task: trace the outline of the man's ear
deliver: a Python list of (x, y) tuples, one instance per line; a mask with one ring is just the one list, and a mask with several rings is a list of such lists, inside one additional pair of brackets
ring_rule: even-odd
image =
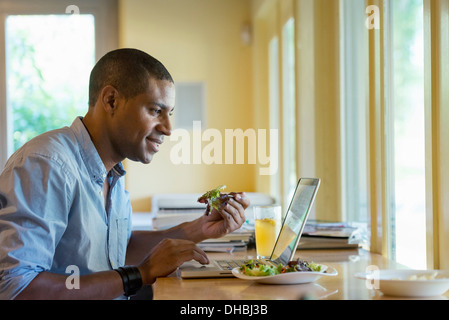
[(101, 93), (101, 97), (103, 109), (108, 113), (114, 113), (117, 106), (118, 91), (112, 86), (108, 85), (109, 86), (104, 87)]

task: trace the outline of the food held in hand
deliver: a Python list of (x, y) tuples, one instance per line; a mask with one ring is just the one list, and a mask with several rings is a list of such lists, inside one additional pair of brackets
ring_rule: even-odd
[(295, 261), (291, 261), (286, 265), (279, 264), (278, 266), (268, 265), (259, 263), (252, 260), (248, 261), (240, 267), (241, 272), (246, 275), (251, 276), (269, 276), (276, 275), (284, 273), (293, 272), (326, 272), (322, 267), (322, 265), (313, 262), (309, 263), (300, 259)]
[(218, 210), (224, 207), (230, 199), (234, 197), (234, 195), (232, 194), (222, 193), (219, 191), (227, 187), (223, 185), (207, 192), (197, 199), (198, 202), (207, 204), (206, 213), (206, 215), (209, 215), (212, 209), (214, 209)]

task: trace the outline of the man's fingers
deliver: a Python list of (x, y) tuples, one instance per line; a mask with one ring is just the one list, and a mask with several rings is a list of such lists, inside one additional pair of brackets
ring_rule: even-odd
[(245, 220), (244, 208), (240, 203), (236, 201), (231, 199), (227, 207), (227, 212), (231, 214), (234, 220), (239, 224), (244, 222)]
[(237, 193), (231, 192), (231, 193), (234, 197), (234, 199), (242, 205), (244, 209), (248, 208), (250, 204), (250, 202), (248, 198), (246, 196), (244, 192), (241, 192)]
[(200, 249), (203, 252), (201, 253), (195, 250), (194, 252), (193, 259), (204, 265), (205, 264), (209, 264), (210, 262), (206, 254)]
[(186, 240), (177, 240), (181, 242), (179, 246), (178, 247), (179, 253), (178, 251), (179, 265), (187, 261), (194, 260), (195, 260), (202, 264), (209, 264), (209, 260), (205, 252), (194, 243), (190, 241)]
[(145, 279), (145, 283), (154, 283), (158, 277), (169, 275), (185, 262), (193, 259), (202, 264), (208, 264), (209, 260), (205, 252), (192, 241), (181, 239), (173, 239), (165, 238), (154, 247), (138, 267), (143, 275), (142, 278)]
[(226, 205), (220, 210), (218, 212), (227, 223), (227, 225), (226, 229), (229, 230), (233, 230), (240, 226), (245, 220), (244, 208), (243, 207), (240, 203), (232, 199), (230, 199)]
[(189, 261), (193, 259), (197, 261), (202, 264), (209, 264), (209, 260), (206, 253), (200, 248), (195, 244), (192, 241), (192, 247), (188, 249), (188, 251), (186, 255), (186, 260), (183, 261)]

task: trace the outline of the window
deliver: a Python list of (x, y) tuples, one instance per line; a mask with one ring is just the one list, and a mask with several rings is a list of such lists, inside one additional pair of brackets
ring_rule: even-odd
[(4, 166), (8, 157), (24, 143), (39, 134), (52, 129), (70, 125), (76, 116), (83, 115), (88, 111), (88, 85), (90, 72), (96, 60), (108, 51), (117, 48), (117, 2), (113, 0), (99, 0), (94, 2), (87, 0), (78, 0), (75, 5), (66, 6), (57, 0), (3, 0), (0, 9), (0, 89), (0, 169)]
[(201, 122), (201, 128), (207, 128), (206, 120), (206, 97), (205, 99), (206, 88), (204, 82), (176, 82), (176, 115), (174, 118), (176, 128), (188, 129), (192, 130), (194, 120)]
[(390, 130), (387, 141), (389, 175), (387, 179), (391, 189), (390, 194), (391, 203), (390, 214), (391, 238), (390, 242), (391, 256), (398, 262), (413, 268), (426, 269), (426, 226), (425, 179), (424, 80), (423, 0), (417, 0), (389, 1), (390, 19), (390, 43), (389, 47), (390, 69), (391, 74), (389, 86), (391, 92), (390, 103), (387, 107), (389, 116)]
[[(383, 116), (379, 121), (378, 142), (385, 150), (374, 156), (370, 155), (371, 166), (376, 166), (376, 162), (384, 155), (385, 167), (385, 206), (379, 211), (371, 211), (372, 216), (385, 214), (386, 220), (384, 226), (389, 228), (382, 236), (388, 239), (387, 245), (389, 257), (412, 268), (426, 269), (425, 145), (424, 112), (423, 0), (385, 1), (385, 10), (380, 13), (385, 16), (384, 29), (374, 30), (358, 27), (364, 24), (366, 18), (365, 3), (348, 0), (341, 0), (341, 67), (341, 104), (342, 158), (343, 212), (347, 221), (362, 222), (369, 222), (367, 179), (369, 169), (367, 165), (368, 143), (367, 135), (368, 115), (366, 107), (367, 99), (366, 80), (369, 76), (368, 71), (367, 51), (368, 43), (367, 34), (377, 37), (384, 35), (384, 52), (385, 58), (382, 65), (385, 81), (383, 92), (384, 105)], [(382, 184), (382, 177), (376, 176), (377, 184)], [(380, 143), (385, 139), (385, 144)]]
[(10, 114), (11, 124), (11, 131), (8, 137), (9, 155), (38, 134), (57, 128), (70, 125), (76, 116), (82, 115), (87, 111), (88, 99), (88, 80), (90, 72), (95, 62), (95, 24), (93, 15), (86, 14), (67, 15), (9, 15), (6, 20), (6, 65), (7, 109)]
[(284, 188), (284, 199), (283, 203), (286, 208), (293, 194), (297, 182), (296, 173), (296, 106), (295, 55), (295, 37), (294, 32), (295, 28), (294, 19), (290, 18), (285, 24), (282, 30), (282, 77), (283, 90), (282, 94), (283, 108), (283, 162), (284, 172), (283, 176)]
[[(284, 192), (282, 203), (288, 197), (289, 173), (293, 173), (289, 160), (293, 149), (288, 148), (292, 142), (284, 137), (297, 139), (299, 154), (297, 165), (299, 174), (322, 172), (321, 163), (327, 164), (324, 179), (335, 173), (334, 168), (317, 156), (317, 149), (324, 141), (316, 134), (325, 130), (306, 130), (309, 124), (312, 129), (326, 116), (330, 118), (335, 115), (320, 114), (321, 95), (314, 92), (315, 88), (331, 83), (327, 103), (340, 103), (338, 130), (341, 154), (331, 158), (341, 160), (341, 169), (332, 190), (337, 191), (341, 180), (341, 215), (337, 213), (339, 203), (330, 202), (328, 196), (322, 203), (318, 195), (316, 207), (320, 214), (330, 212), (325, 217), (351, 222), (367, 222), (371, 251), (385, 255), (408, 267), (445, 269), (449, 266), (449, 216), (448, 212), (449, 202), (449, 142), (448, 138), (449, 104), (449, 74), (448, 69), (449, 53), (449, 0), (401, 0), (367, 1), (341, 0), (337, 1), (296, 1), (291, 13), (294, 18), (282, 26), (279, 38), (280, 73), (282, 86), (280, 91), (283, 165), (281, 188)], [(289, 37), (295, 38), (293, 31), (297, 32), (297, 73), (298, 85), (297, 104), (298, 134), (294, 136), (288, 121), (294, 119), (294, 110), (289, 111), (289, 101), (294, 101), (295, 92), (289, 92), (290, 77), (295, 61), (288, 58), (295, 46), (289, 47)], [(271, 39), (272, 29), (269, 33), (263, 25), (254, 32), (261, 39)], [(286, 17), (285, 11), (261, 9), (259, 14)], [(283, 1), (271, 2), (285, 10)], [(334, 81), (333, 72), (338, 73), (340, 82)], [(329, 62), (323, 70), (315, 68)], [(333, 84), (340, 86), (337, 96)], [(256, 61), (259, 68), (266, 68), (260, 62)], [(288, 31), (294, 22), (296, 29)], [(322, 188), (321, 197), (328, 191)], [(255, 83), (261, 93), (263, 87)], [(333, 18), (339, 23), (336, 28)], [(325, 207), (324, 202), (333, 204)], [(327, 139), (334, 142), (328, 134)]]
[(359, 223), (366, 223), (369, 219), (367, 204), (368, 199), (367, 180), (367, 98), (366, 86), (368, 76), (367, 43), (367, 30), (359, 27), (364, 25), (365, 5), (363, 1), (341, 0), (341, 21), (341, 42), (340, 46), (341, 68), (341, 119), (342, 173), (342, 212), (344, 221)]
[[(268, 48), (269, 56), (269, 107), (270, 113), (269, 117), (270, 121), (270, 129), (274, 129), (279, 130), (279, 120), (280, 122), (279, 113), (279, 43), (278, 37), (273, 37), (269, 43), (269, 50)], [(280, 177), (279, 170), (271, 177), (270, 186), (270, 193), (278, 202), (281, 198), (280, 187)], [(270, 141), (270, 143), (277, 143), (278, 153), (279, 155), (279, 141), (273, 142)]]

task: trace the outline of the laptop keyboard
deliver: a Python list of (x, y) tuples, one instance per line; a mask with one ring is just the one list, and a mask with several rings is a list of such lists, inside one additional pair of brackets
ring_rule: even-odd
[[(245, 264), (246, 261), (244, 260), (216, 260), (216, 262), (221, 269), (226, 270), (231, 270), (235, 268)], [(257, 262), (261, 264), (264, 262), (256, 260), (254, 261)]]

